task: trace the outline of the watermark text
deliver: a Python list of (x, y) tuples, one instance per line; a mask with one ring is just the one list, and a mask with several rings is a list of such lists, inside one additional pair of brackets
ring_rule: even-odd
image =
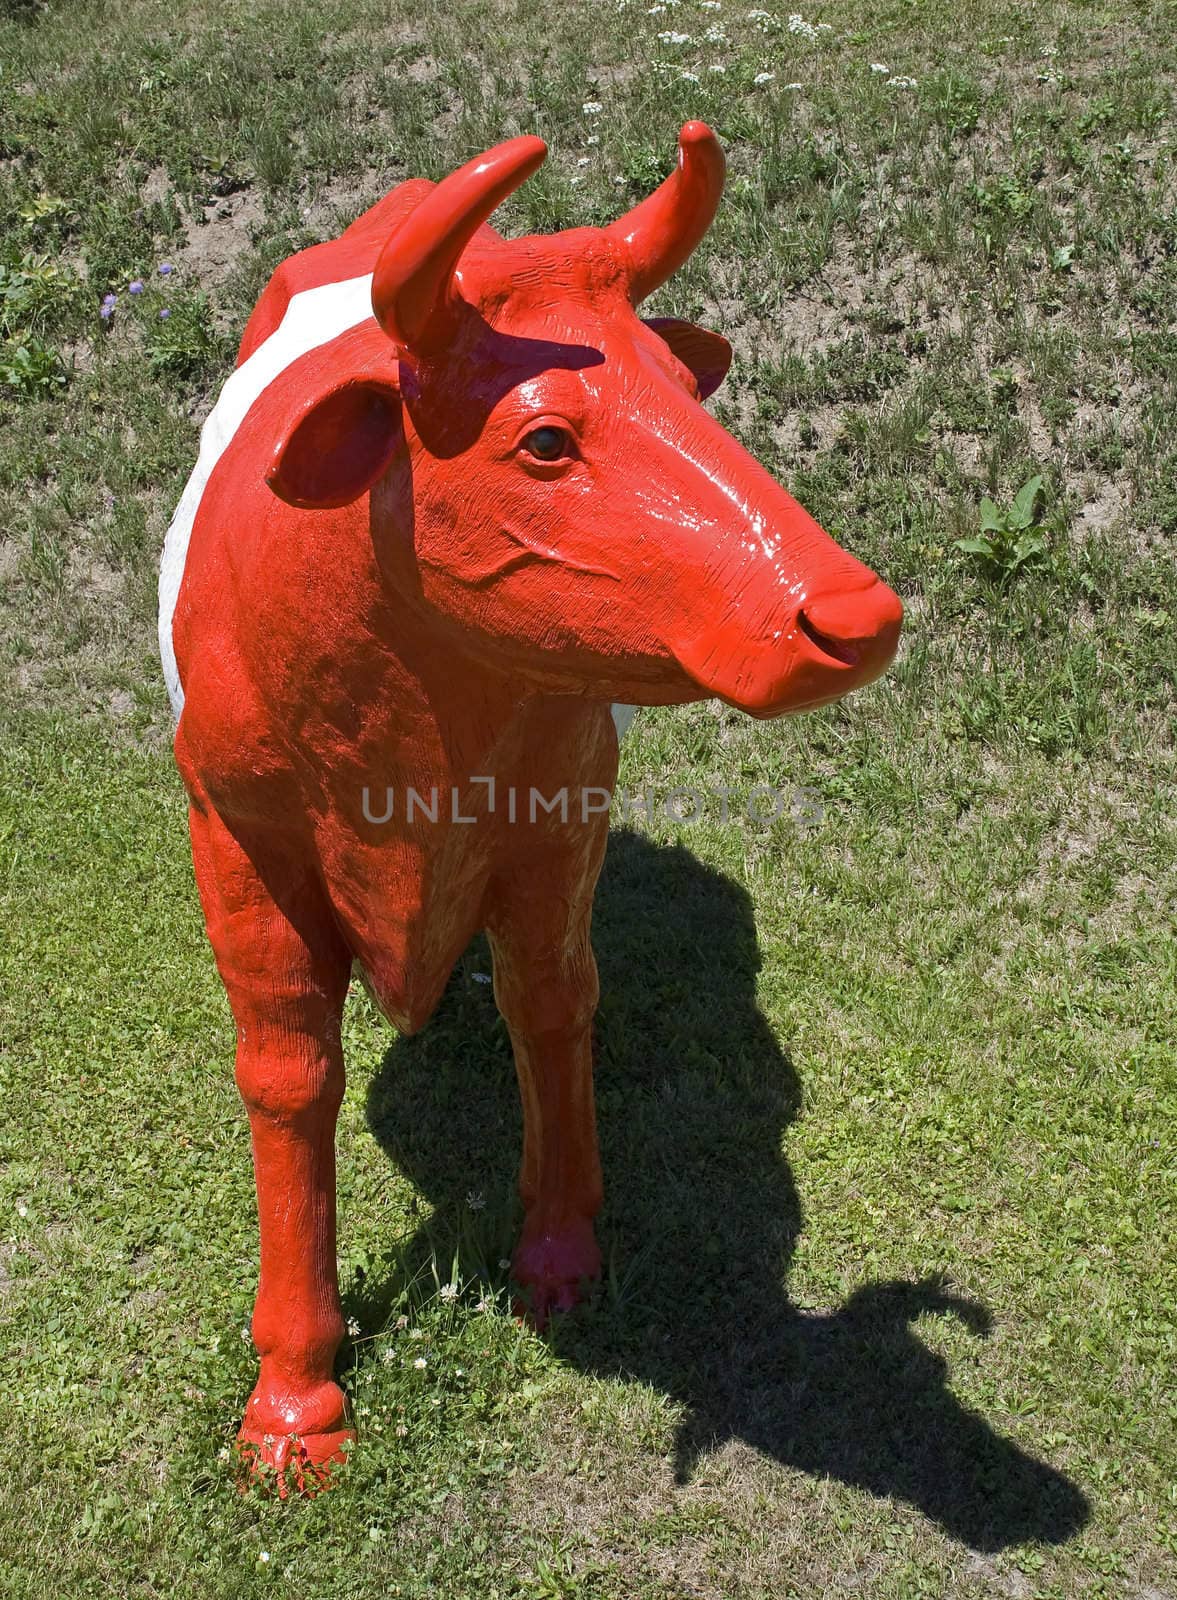
[(653, 826), (663, 821), (680, 828), (705, 823), (729, 824), (739, 819), (764, 828), (785, 818), (803, 831), (820, 826), (826, 813), (819, 793), (810, 787), (757, 784), (743, 790), (722, 782), (698, 781), (668, 788), (645, 785), (636, 790), (567, 785), (550, 790), (497, 783), (495, 777), (478, 775), (461, 787), (363, 786), (361, 798), (362, 817), (369, 825), (476, 825), (494, 817), (511, 825), (587, 824), (592, 818), (610, 813), (620, 824)]

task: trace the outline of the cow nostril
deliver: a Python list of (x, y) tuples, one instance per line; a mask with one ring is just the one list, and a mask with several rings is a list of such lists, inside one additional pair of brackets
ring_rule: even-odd
[(801, 630), (818, 649), (843, 665), (854, 666), (858, 665), (861, 658), (861, 651), (851, 642), (835, 638), (818, 630), (803, 610), (798, 615), (798, 624)]

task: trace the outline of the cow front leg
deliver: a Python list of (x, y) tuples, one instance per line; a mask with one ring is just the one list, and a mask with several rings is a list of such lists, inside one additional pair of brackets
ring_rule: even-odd
[(578, 1301), (581, 1284), (599, 1277), (601, 1259), (592, 1224), (603, 1198), (593, 1096), (591, 1028), (598, 995), (597, 973), (589, 939), (590, 900), (569, 919), (568, 903), (552, 892), (548, 901), (531, 899), (504, 908), (488, 930), (493, 956), (496, 999), (511, 1036), (522, 1101), (524, 1133), (519, 1188), (526, 1215), (512, 1264), (514, 1279), (526, 1290), (532, 1319), (542, 1328), (552, 1310), (568, 1310)]
[(344, 1330), (337, 1283), (334, 1132), (345, 1080), (339, 1026), (351, 963), (317, 885), (306, 868), (265, 841), (250, 841), (248, 849), (213, 813), (191, 813), (194, 859), (209, 935), (237, 1026), (236, 1080), (250, 1119), (260, 1231), (260, 1277), (251, 1328), (261, 1367), (238, 1438), (244, 1456), (282, 1470), (290, 1466), (300, 1487), (314, 1488), (349, 1436), (343, 1394), (333, 1377), (333, 1361)]

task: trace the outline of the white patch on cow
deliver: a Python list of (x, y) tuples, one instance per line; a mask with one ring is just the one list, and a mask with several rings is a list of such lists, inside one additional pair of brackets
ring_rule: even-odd
[(159, 583), (159, 646), (169, 697), (177, 719), (183, 709), (184, 697), (175, 657), (172, 633), (173, 617), (184, 573), (192, 528), (211, 475), (256, 399), (285, 369), (308, 351), (331, 341), (371, 316), (371, 274), (302, 291), (291, 297), (279, 326), (227, 380), (202, 430), (198, 458), (169, 527), (162, 556)]

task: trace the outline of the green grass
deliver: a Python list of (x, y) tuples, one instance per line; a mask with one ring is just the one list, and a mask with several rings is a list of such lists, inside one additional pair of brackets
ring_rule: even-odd
[[(813, 40), (738, 4), (389, 7), (351, 0), (320, 8), (14, 4), (0, 21), (0, 918), (0, 1592), (16, 1596), (649, 1597), (1172, 1596), (1177, 1590), (1174, 1229), (1177, 495), (1177, 7), (975, 3), (959, 16), (900, 0), (822, 6)], [(623, 755), (626, 787), (782, 784), (806, 794), (804, 818), (617, 829), (597, 903), (605, 1279), (596, 1301), (540, 1339), (511, 1321), (506, 1280), (519, 1126), (509, 1051), (475, 946), (421, 1037), (393, 1040), (359, 992), (346, 1014), (350, 1081), (340, 1125), (341, 1267), (351, 1335), (340, 1357), (361, 1437), (335, 1491), (309, 1504), (238, 1495), (224, 1459), (249, 1388), (256, 1238), (247, 1132), (232, 1083), (232, 1027), (201, 928), (154, 644), (153, 582), (162, 535), (238, 333), (268, 270), (290, 250), (331, 234), (402, 176), (434, 175), (520, 128), (550, 140), (550, 164), (504, 208), (511, 230), (607, 220), (665, 174), (682, 117), (712, 119), (730, 152), (729, 194), (710, 239), (650, 308), (710, 321), (738, 351), (716, 410), (829, 528), (902, 591), (910, 623), (888, 679), (825, 713), (768, 726), (707, 706), (642, 715)], [(1045, 555), (1007, 576), (955, 546), (1040, 473)]]

